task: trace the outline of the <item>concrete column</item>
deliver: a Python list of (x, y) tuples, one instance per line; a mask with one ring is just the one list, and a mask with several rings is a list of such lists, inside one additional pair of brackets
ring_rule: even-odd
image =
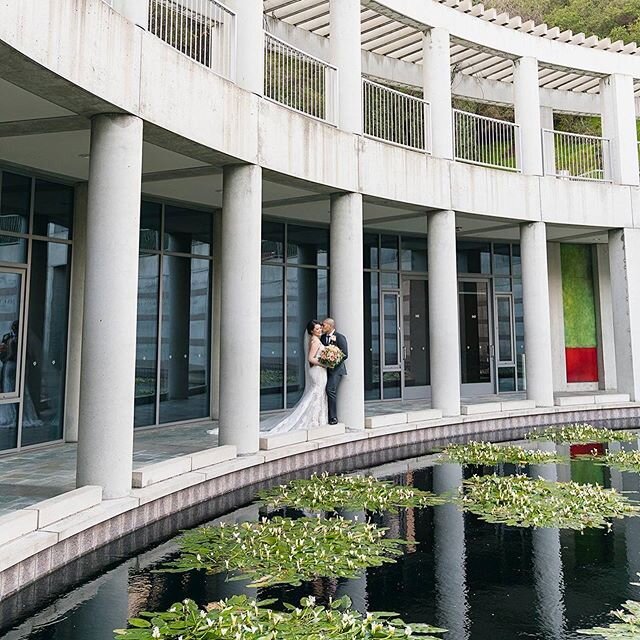
[(617, 388), (619, 392), (629, 394), (632, 401), (640, 400), (640, 289), (637, 284), (640, 280), (640, 229), (609, 230), (609, 253), (613, 318)]
[(337, 124), (340, 129), (355, 133), (362, 133), (362, 110), (361, 29), (360, 25), (361, 13), (360, 0), (330, 0), (330, 49), (332, 57), (332, 63), (338, 68), (337, 115)]
[[(543, 171), (545, 175), (555, 175), (555, 146), (552, 142), (551, 134), (541, 132), (543, 155)], [(554, 113), (552, 108), (548, 107), (541, 107), (540, 111), (541, 129), (550, 131), (554, 131)]]
[(455, 211), (441, 211), (429, 214), (427, 240), (428, 246), (429, 328), (430, 353), (431, 404), (434, 409), (440, 409), (445, 417), (460, 415), (460, 340), (459, 331), (455, 217)]
[[(467, 589), (466, 582), (466, 550), (464, 520), (464, 515), (455, 504), (445, 504), (434, 507), (434, 544), (437, 621), (440, 626), (447, 628), (452, 637), (463, 640), (469, 637)], [(436, 464), (434, 470), (433, 491), (437, 494), (457, 494), (463, 478), (461, 466), (456, 464)]]
[(602, 119), (602, 132), (604, 137), (609, 139), (610, 160), (609, 165), (610, 177), (615, 183), (630, 185), (639, 185), (639, 169), (633, 77), (619, 74), (614, 74), (600, 81), (600, 88)]
[(423, 85), (424, 99), (430, 102), (432, 153), (434, 157), (453, 159), (453, 143), (454, 139), (451, 97), (450, 40), (449, 32), (439, 27), (435, 27), (423, 34)]
[(92, 121), (87, 217), (84, 316), (82, 336), (82, 366), (80, 388), (77, 481), (78, 486), (101, 485), (105, 499), (127, 495), (131, 488), (135, 378), (139, 226), (140, 210), (143, 124), (141, 119), (130, 115), (107, 114), (94, 117)]
[(85, 281), (87, 204), (88, 190), (86, 182), (75, 186), (74, 203), (73, 238), (69, 310), (69, 322), (67, 371), (64, 421), (66, 442), (78, 442), (78, 434), (81, 364), (83, 313)]
[(112, 5), (115, 10), (120, 13), (126, 18), (138, 26), (145, 30), (148, 30), (149, 12), (149, 0), (113, 0)]
[(514, 76), (514, 98), (515, 122), (519, 125), (520, 135), (520, 167), (523, 174), (530, 175), (542, 175), (543, 170), (542, 159), (542, 146), (538, 67), (537, 59), (529, 57), (523, 57), (515, 61)]
[(259, 447), (260, 379), (260, 359), (261, 215), (262, 175), (260, 167), (253, 165), (224, 166), (223, 181), (221, 303), (219, 405), (219, 444), (224, 445), (236, 445), (239, 454), (251, 454), (257, 452)]
[(263, 4), (262, 0), (228, 0), (227, 4), (236, 14), (235, 82), (242, 88), (259, 95), (264, 93), (264, 51)]
[(348, 374), (341, 383), (338, 394), (338, 419), (350, 429), (364, 429), (364, 365), (363, 292), (362, 276), (363, 270), (363, 207), (361, 194), (349, 193), (347, 194), (336, 194), (331, 197), (330, 252), (330, 313), (336, 322), (337, 330), (347, 337), (349, 348), (349, 357), (346, 364)]
[(220, 334), (221, 310), (221, 281), (222, 249), (222, 213), (215, 213), (213, 220), (213, 271), (212, 294), (212, 317), (211, 340), (212, 347), (211, 370), (211, 416), (216, 421), (219, 417), (219, 396), (220, 374), (220, 347), (221, 343)]
[(536, 401), (537, 406), (554, 406), (553, 386), (549, 290), (547, 263), (546, 228), (544, 222), (523, 223), (520, 228), (523, 296), (523, 310), (525, 334), (525, 346), (527, 381), (527, 398)]

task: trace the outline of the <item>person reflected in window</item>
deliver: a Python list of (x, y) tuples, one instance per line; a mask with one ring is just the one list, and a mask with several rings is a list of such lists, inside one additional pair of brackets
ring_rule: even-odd
[(2, 367), (0, 371), (0, 391), (3, 393), (14, 393), (16, 389), (17, 355), (18, 349), (18, 320), (13, 320), (10, 331), (4, 334), (0, 343), (0, 360), (2, 363)]

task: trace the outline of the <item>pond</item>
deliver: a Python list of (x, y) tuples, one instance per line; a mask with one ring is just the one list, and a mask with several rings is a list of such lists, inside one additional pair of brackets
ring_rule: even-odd
[[(209, 575), (202, 571), (167, 573), (154, 571), (178, 555), (175, 539), (122, 561), (108, 572), (75, 588), (23, 622), (0, 633), (3, 640), (111, 640), (114, 629), (126, 626), (126, 620), (142, 611), (160, 611), (187, 597), (202, 605), (239, 593), (297, 604), (303, 596), (314, 595), (320, 603), (347, 594), (358, 611), (396, 611), (407, 623), (423, 622), (447, 629), (444, 640), (584, 639), (576, 630), (611, 623), (610, 611), (629, 599), (640, 600), (640, 587), (634, 586), (640, 567), (640, 518), (632, 517), (614, 521), (611, 529), (562, 530), (521, 528), (488, 523), (450, 503), (370, 516), (374, 523), (388, 528), (387, 536), (407, 541), (397, 561), (368, 569), (355, 579), (321, 578), (298, 586), (250, 587), (247, 581), (225, 581), (225, 574)], [(487, 467), (435, 464), (433, 455), (367, 470), (378, 477), (440, 494), (457, 491), (465, 478), (494, 471)], [(573, 459), (567, 464), (534, 465), (525, 469), (526, 474), (550, 480), (588, 482), (621, 490), (632, 500), (640, 500), (640, 474), (616, 470), (584, 459)], [(256, 504), (249, 504), (212, 522), (257, 521), (265, 512)], [(516, 473), (515, 466), (504, 464), (497, 468), (500, 475)], [(610, 447), (638, 449), (638, 441)], [(300, 511), (289, 510), (286, 515), (295, 517), (303, 515)], [(571, 453), (583, 453), (585, 447), (573, 447)]]

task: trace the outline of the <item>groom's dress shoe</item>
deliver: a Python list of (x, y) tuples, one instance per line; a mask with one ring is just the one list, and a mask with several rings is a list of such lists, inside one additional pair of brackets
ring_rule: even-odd
[(338, 424), (338, 420), (337, 418), (334, 418), (330, 419), (328, 424), (330, 425), (334, 425)]

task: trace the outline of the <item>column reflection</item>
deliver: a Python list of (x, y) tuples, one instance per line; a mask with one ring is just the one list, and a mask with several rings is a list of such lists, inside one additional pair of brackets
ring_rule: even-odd
[[(367, 576), (366, 569), (363, 569), (359, 577), (351, 579), (339, 580), (336, 588), (335, 597), (337, 599), (346, 595), (350, 598), (352, 603), (351, 608), (358, 611), (363, 614), (366, 614), (368, 607), (367, 582)], [(340, 515), (346, 519), (355, 520), (358, 522), (366, 522), (366, 513), (364, 510), (360, 511), (351, 511), (343, 510)]]
[[(464, 515), (454, 503), (436, 506), (434, 512), (434, 544), (436, 599), (438, 618), (437, 625), (448, 629), (447, 637), (453, 640), (463, 640), (469, 637), (469, 622), (468, 618), (469, 608), (466, 580), (466, 557)], [(438, 464), (434, 468), (433, 490), (436, 494), (447, 493), (457, 493), (463, 479), (462, 466), (455, 464)]]
[[(545, 638), (561, 639), (566, 637), (566, 627), (564, 597), (564, 578), (561, 552), (560, 531), (556, 528), (534, 528), (532, 532), (534, 580), (537, 602), (537, 610), (540, 626), (544, 633)], [(540, 465), (531, 465), (529, 473), (534, 478), (541, 478), (548, 481), (558, 481), (558, 469), (556, 464), (542, 464)], [(537, 448), (545, 451), (556, 452), (556, 445), (551, 442), (539, 442)]]

